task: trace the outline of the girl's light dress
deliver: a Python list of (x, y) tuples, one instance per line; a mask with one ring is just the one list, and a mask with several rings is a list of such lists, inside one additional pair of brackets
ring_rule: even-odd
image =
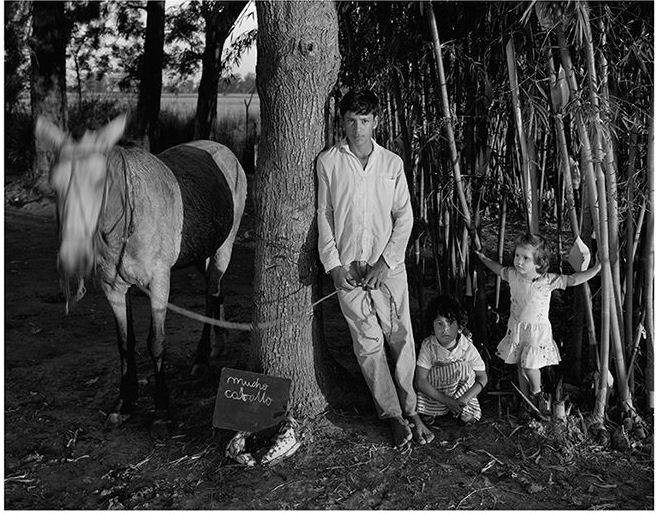
[(551, 365), (558, 364), (561, 360), (559, 350), (553, 338), (551, 324), (549, 320), (549, 309), (551, 294), (554, 289), (565, 289), (567, 285), (567, 276), (558, 274), (546, 273), (532, 280), (524, 278), (512, 267), (503, 267), (500, 276), (509, 283), (511, 294), (511, 305), (506, 336), (501, 340), (497, 347), (497, 355), (508, 364), (519, 364), (522, 368), (537, 369)]

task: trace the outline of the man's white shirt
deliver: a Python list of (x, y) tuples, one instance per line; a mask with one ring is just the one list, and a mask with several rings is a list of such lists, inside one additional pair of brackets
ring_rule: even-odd
[(321, 153), (317, 160), (318, 194), (317, 214), (319, 238), (319, 255), (326, 272), (340, 265), (346, 266), (355, 261), (365, 261), (373, 266), (382, 255), (388, 266), (393, 269), (404, 263), (406, 250), (413, 224), (413, 216), (409, 192), (401, 157), (379, 145), (372, 138), (373, 150), (364, 169), (356, 155), (351, 152), (346, 138), (333, 147)]

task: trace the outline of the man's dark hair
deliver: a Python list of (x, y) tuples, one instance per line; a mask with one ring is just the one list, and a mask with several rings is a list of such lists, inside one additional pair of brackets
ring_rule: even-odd
[(340, 103), (340, 112), (342, 116), (347, 112), (352, 112), (358, 115), (365, 115), (372, 114), (377, 117), (379, 113), (379, 101), (374, 92), (368, 89), (352, 89), (343, 97)]

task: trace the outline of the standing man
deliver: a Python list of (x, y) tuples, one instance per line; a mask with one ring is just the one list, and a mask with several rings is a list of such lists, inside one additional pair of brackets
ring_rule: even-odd
[[(323, 152), (317, 159), (319, 255), (326, 271), (331, 274), (338, 295), (340, 306), (352, 336), (354, 352), (374, 400), (380, 418), (389, 420), (395, 447), (405, 446), (413, 437), (418, 444), (430, 442), (435, 436), (422, 422), (416, 411), (417, 398), (413, 385), (416, 361), (409, 307), (409, 297), (405, 264), (405, 253), (413, 223), (412, 208), (402, 158), (377, 144), (372, 137), (378, 123), (379, 101), (371, 90), (352, 90), (344, 96), (340, 104), (343, 127), (346, 137), (332, 148)], [(385, 339), (388, 343), (393, 369), (392, 374), (386, 355)]]

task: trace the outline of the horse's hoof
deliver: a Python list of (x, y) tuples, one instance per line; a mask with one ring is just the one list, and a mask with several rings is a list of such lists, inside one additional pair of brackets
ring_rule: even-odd
[(168, 422), (163, 419), (155, 419), (152, 423), (150, 429), (150, 433), (152, 438), (159, 439), (165, 438), (168, 436), (169, 432)]

